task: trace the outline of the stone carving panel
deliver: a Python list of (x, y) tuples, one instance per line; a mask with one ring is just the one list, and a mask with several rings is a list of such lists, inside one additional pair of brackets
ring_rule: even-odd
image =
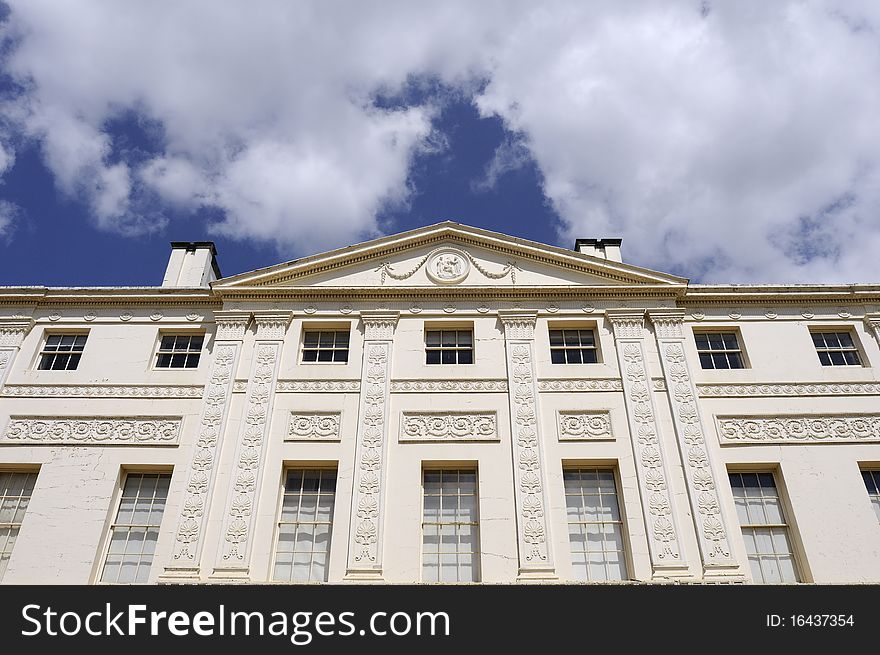
[(402, 414), (401, 427), (399, 435), (399, 442), (452, 441), (498, 441), (500, 438), (497, 431), (497, 418), (495, 412), (475, 413), (435, 412), (414, 412)]
[(615, 439), (612, 431), (609, 411), (559, 411), (558, 416), (558, 437), (560, 441), (580, 441), (611, 440)]
[(81, 445), (177, 445), (179, 441), (182, 417), (72, 417), (68, 418), (46, 417), (24, 417), (12, 416), (4, 431), (0, 443), (14, 444)]
[(339, 441), (341, 437), (340, 429), (341, 419), (341, 413), (325, 412), (291, 412), (288, 422), (286, 441)]
[(798, 416), (786, 415), (762, 416), (716, 416), (719, 437), (722, 445), (745, 444), (831, 443), (851, 443), (880, 442), (880, 415), (843, 414)]

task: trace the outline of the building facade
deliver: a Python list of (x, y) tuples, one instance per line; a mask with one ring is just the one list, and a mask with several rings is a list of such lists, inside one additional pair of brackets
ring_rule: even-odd
[(352, 582), (579, 582), (583, 581), (880, 582), (880, 285), (729, 286), (689, 284), (688, 280), (621, 262), (619, 240), (580, 239), (572, 251), (448, 222), (221, 279), (211, 243), (174, 243), (162, 287), (125, 288), (0, 287), (0, 579), (1, 583)]

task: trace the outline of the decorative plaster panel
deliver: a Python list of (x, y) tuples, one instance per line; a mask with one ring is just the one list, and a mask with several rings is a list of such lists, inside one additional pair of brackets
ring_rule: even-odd
[(575, 441), (614, 440), (610, 419), (610, 411), (558, 411), (558, 437), (560, 441)]
[(607, 378), (605, 379), (542, 379), (538, 381), (538, 389), (542, 392), (603, 391), (616, 391), (618, 392), (623, 390), (622, 381), (618, 378)]
[(13, 444), (21, 443), (59, 445), (68, 444), (85, 445), (178, 445), (182, 418), (178, 417), (77, 417), (64, 418), (12, 416), (4, 431), (0, 443)]
[(340, 429), (341, 417), (341, 412), (291, 412), (288, 422), (286, 441), (339, 441), (341, 437)]
[(854, 395), (880, 395), (880, 383), (867, 383), (853, 382), (851, 383), (742, 383), (720, 384), (698, 384), (697, 388), (701, 397), (765, 397), (788, 396), (821, 396)]
[(54, 385), (23, 384), (5, 386), (0, 395), (16, 397), (91, 397), (124, 398), (175, 399), (182, 398), (200, 398), (204, 391), (204, 387), (200, 385)]
[(413, 412), (402, 414), (399, 442), (450, 441), (500, 441), (497, 429), (497, 418), (495, 412), (473, 413), (439, 412)]
[(721, 445), (776, 443), (867, 443), (880, 442), (880, 414), (835, 414), (833, 415), (806, 415), (738, 416), (715, 416)]
[(508, 388), (507, 381), (490, 379), (478, 380), (447, 380), (412, 379), (408, 380), (391, 380), (391, 392), (402, 393), (445, 392), (506, 392)]

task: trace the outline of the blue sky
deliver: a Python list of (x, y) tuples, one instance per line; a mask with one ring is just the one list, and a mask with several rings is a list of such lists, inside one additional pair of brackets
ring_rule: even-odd
[(225, 275), (448, 219), (567, 247), (578, 237), (623, 237), (624, 260), (706, 282), (880, 282), (880, 4), (873, 0), (780, 0), (773, 2), (559, 0), (551, 4), (512, 0), (437, 3), (265, 0), (258, 8), (244, 0), (173, 2), (0, 0), (0, 284), (131, 285), (160, 283), (171, 240), (214, 240)]

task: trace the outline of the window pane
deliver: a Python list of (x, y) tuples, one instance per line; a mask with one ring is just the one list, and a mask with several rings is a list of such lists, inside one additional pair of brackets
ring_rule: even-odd
[(564, 342), (562, 332), (561, 330), (549, 330), (549, 340), (551, 346), (562, 346)]
[(300, 582), (317, 581), (327, 581), (327, 565), (331, 539), (335, 494), (336, 471), (325, 469), (292, 469), (287, 472), (276, 546), (273, 574), (275, 580)]
[(700, 359), (701, 365), (703, 369), (714, 369), (714, 363), (712, 357), (712, 355), (704, 353), (700, 353)]
[(731, 369), (740, 369), (744, 368), (743, 360), (740, 353), (737, 352), (733, 353), (728, 353), (728, 361)]
[(333, 359), (333, 350), (318, 350), (318, 362), (331, 362)]
[(580, 350), (576, 349), (568, 349), (565, 351), (566, 355), (566, 363), (581, 363)]
[(317, 362), (318, 351), (316, 350), (303, 350), (303, 362)]
[(597, 363), (597, 350), (593, 349), (584, 349), (580, 351), (583, 364), (584, 363)]
[(426, 344), (429, 346), (439, 346), (441, 342), (441, 337), (439, 331), (428, 331), (426, 334)]
[(473, 351), (468, 349), (469, 350), (458, 350), (458, 364), (473, 364)]
[(562, 364), (566, 363), (565, 350), (561, 349), (551, 349), (551, 362), (554, 364)]
[(320, 332), (305, 332), (304, 337), (304, 346), (308, 348), (317, 348), (318, 344)]
[(441, 350), (426, 350), (426, 364), (440, 364), (441, 356)]
[(458, 346), (471, 346), (473, 342), (472, 332), (468, 330), (469, 331), (458, 331)]
[(456, 364), (456, 350), (441, 350), (441, 360), (443, 364)]

